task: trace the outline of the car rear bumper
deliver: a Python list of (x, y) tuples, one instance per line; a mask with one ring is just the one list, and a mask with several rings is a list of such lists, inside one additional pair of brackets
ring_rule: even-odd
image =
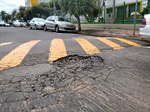
[(141, 25), (140, 28), (140, 34), (142, 35), (146, 35), (150, 36), (150, 25)]

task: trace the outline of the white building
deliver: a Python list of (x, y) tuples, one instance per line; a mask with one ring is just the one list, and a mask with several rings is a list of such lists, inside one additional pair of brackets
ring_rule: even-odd
[[(122, 21), (124, 19), (126, 21), (128, 20), (129, 22), (132, 18), (133, 21), (133, 16), (130, 15), (132, 14), (130, 13), (135, 12), (135, 8), (136, 0), (115, 0), (115, 20), (118, 21)], [(113, 0), (106, 0), (105, 4), (106, 8), (105, 11), (105, 15), (104, 12), (103, 10), (103, 17), (105, 16), (105, 22), (108, 23), (112, 23), (113, 21)], [(141, 13), (143, 10), (147, 5), (148, 0), (138, 0), (137, 11), (137, 12)]]
[(49, 0), (25, 0), (25, 6), (27, 7), (36, 5), (42, 2), (46, 2), (47, 3), (51, 1)]

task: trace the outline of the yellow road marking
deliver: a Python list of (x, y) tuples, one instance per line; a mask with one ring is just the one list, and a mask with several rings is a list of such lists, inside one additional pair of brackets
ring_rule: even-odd
[(92, 44), (88, 41), (82, 38), (75, 38), (76, 42), (77, 41), (87, 54), (91, 54), (89, 55), (100, 53), (100, 50), (98, 49)]
[(12, 43), (13, 42), (8, 42), (4, 43), (1, 43), (0, 46), (8, 45)]
[(59, 58), (67, 56), (67, 52), (65, 46), (65, 45), (62, 39), (56, 39), (52, 40), (50, 48), (49, 61), (54, 61), (58, 59)]
[(141, 45), (134, 42), (124, 39), (120, 38), (114, 38), (118, 40), (126, 43), (133, 46), (139, 46)]
[(96, 38), (99, 40), (111, 47), (115, 50), (121, 49), (125, 47), (120, 46), (120, 45), (113, 42), (107, 39), (103, 38)]
[(35, 41), (30, 41), (23, 44), (18, 47), (12, 51), (10, 53), (0, 60), (0, 70), (7, 69), (7, 68), (14, 67), (20, 64), (26, 55), (30, 50), (33, 46), (39, 42), (41, 41), (39, 40), (33, 40)]

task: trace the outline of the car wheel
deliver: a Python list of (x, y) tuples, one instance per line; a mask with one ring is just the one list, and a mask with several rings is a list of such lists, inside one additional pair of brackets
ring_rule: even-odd
[(44, 31), (47, 31), (47, 28), (45, 24), (44, 29)]
[(59, 32), (59, 27), (57, 26), (55, 26), (55, 32), (59, 33), (57, 32)]
[(31, 25), (30, 28), (31, 29), (32, 29)]

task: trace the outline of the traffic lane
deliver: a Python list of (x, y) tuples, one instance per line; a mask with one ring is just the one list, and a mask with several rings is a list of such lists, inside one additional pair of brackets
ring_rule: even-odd
[[(99, 54), (104, 61), (103, 63), (99, 62), (100, 66), (89, 69), (79, 70), (81, 71), (75, 71), (75, 69), (70, 66), (68, 70), (64, 65), (64, 70), (59, 66), (58, 68), (50, 64), (39, 64), (31, 66), (23, 66), (7, 70), (1, 72), (1, 76), (0, 80), (2, 83), (1, 87), (3, 90), (1, 96), (2, 100), (0, 100), (2, 104), (1, 109), (4, 110), (8, 108), (12, 109), (18, 109), (18, 103), (22, 104), (26, 104), (23, 108), (19, 108), (22, 112), (25, 109), (29, 109), (28, 111), (36, 110), (37, 111), (45, 111), (43, 110), (57, 111), (61, 108), (63, 110), (78, 110), (84, 107), (84, 111), (103, 111), (114, 112), (122, 110), (134, 111), (139, 112), (143, 111), (147, 112), (150, 110), (149, 105), (149, 97), (150, 87), (149, 83), (150, 79), (149, 72), (150, 74), (149, 63), (150, 63), (149, 56), (149, 47), (140, 47), (132, 48), (134, 47), (117, 51), (111, 51)], [(65, 74), (64, 80), (57, 81)], [(14, 92), (18, 90), (20, 92)], [(28, 101), (29, 103), (24, 103)], [(55, 108), (52, 106), (55, 105)]]
[(48, 30), (50, 31), (38, 30), (32, 30), (28, 28), (24, 28), (20, 27), (21, 28), (11, 27), (0, 27), (0, 43), (5, 42), (20, 42), (34, 40), (47, 40), (57, 38), (66, 38), (71, 39), (69, 38), (77, 37), (81, 36), (81, 35), (74, 33), (64, 32), (56, 33), (52, 31)]
[[(14, 67), (21, 64), (22, 65), (31, 65), (41, 63), (45, 63), (50, 62), (69, 55), (75, 55), (73, 54), (84, 55), (88, 54), (90, 55), (97, 54), (106, 51), (111, 50), (120, 50), (124, 49), (123, 44), (122, 43), (114, 42), (116, 43), (112, 42), (115, 40), (112, 38), (91, 38), (86, 38), (88, 37), (83, 38), (79, 37), (79, 38), (66, 39), (57, 38), (49, 40), (40, 40), (35, 44), (34, 45), (34, 41), (38, 41), (33, 39), (30, 44), (33, 47), (28, 48), (28, 46), (25, 46), (24, 45), (26, 43), (30, 42), (30, 41), (20, 43), (20, 45), (16, 42), (9, 45), (5, 45), (0, 47), (1, 53), (0, 55), (1, 59), (0, 63), (1, 63), (3, 69), (8, 68), (9, 68), (12, 63), (11, 67)], [(126, 40), (127, 43), (129, 43), (129, 45), (132, 44), (132, 46), (136, 46), (139, 45), (139, 44), (131, 42), (132, 41)], [(11, 55), (14, 55), (16, 59), (12, 58), (10, 58), (11, 60), (4, 62), (3, 60), (7, 59), (7, 58), (13, 56)], [(23, 50), (24, 51), (26, 51), (27, 48), (28, 50), (29, 51), (24, 54)], [(23, 46), (21, 50), (19, 50), (20, 46), (22, 46), (23, 44), (24, 48)], [(20, 60), (19, 64), (17, 61), (16, 61), (15, 60)], [(13, 46), (17, 44), (18, 46)], [(123, 41), (125, 41), (124, 38)]]

